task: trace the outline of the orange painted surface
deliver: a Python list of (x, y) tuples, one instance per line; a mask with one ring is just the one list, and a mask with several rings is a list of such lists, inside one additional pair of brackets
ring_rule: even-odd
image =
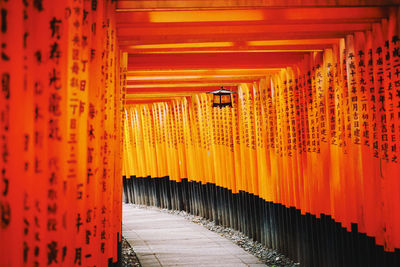
[[(115, 13), (113, 1), (42, 1), (1, 1), (0, 116), (1, 177), (0, 184), (1, 240), (0, 266), (42, 265), (72, 265), (105, 266), (111, 257), (115, 262), (117, 255), (117, 237), (121, 238), (121, 176), (156, 177), (168, 176), (175, 181), (185, 178), (204, 183), (210, 182), (230, 189), (236, 193), (242, 190), (258, 195), (266, 200), (298, 208), (304, 213), (328, 214), (350, 230), (351, 223), (358, 223), (359, 231), (371, 236), (389, 252), (400, 247), (400, 212), (400, 172), (400, 102), (399, 7), (328, 7), (322, 13), (320, 8), (262, 8), (190, 10), (145, 10)], [(233, 108), (213, 109), (211, 103), (212, 96), (205, 93), (221, 86), (235, 91)]]
[(135, 13), (120, 11), (117, 19), (118, 23), (145, 24), (150, 22), (159, 23), (195, 22), (199, 21), (206, 22), (227, 21), (231, 22), (240, 21), (266, 21), (270, 23), (281, 21), (285, 22), (289, 21), (318, 20), (357, 20), (358, 18), (367, 19), (375, 19), (389, 14), (386, 8), (374, 7), (336, 7), (328, 8), (323, 14), (319, 8), (313, 8), (311, 7), (306, 9), (302, 8), (286, 8), (264, 9), (255, 10), (253, 9), (227, 10), (196, 10), (181, 12), (183, 11), (136, 11)]
[(114, 12), (114, 5), (100, 0), (94, 9), (88, 1), (54, 1), (1, 1), (1, 56), (0, 60), (1, 92), (1, 158), (0, 199), (1, 224), (0, 229), (0, 266), (107, 266), (109, 259), (117, 261), (117, 242), (121, 235), (121, 195), (122, 187), (120, 161), (122, 156), (120, 131), (121, 120), (119, 112), (123, 93), (120, 87), (120, 57), (116, 39)]

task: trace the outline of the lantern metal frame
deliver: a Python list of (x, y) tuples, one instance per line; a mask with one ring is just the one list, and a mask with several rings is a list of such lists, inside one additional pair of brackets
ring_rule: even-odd
[[(227, 106), (232, 107), (232, 104), (233, 100), (231, 95), (235, 93), (237, 93), (223, 88), (223, 86), (222, 85), (220, 89), (209, 92), (209, 93), (213, 94), (213, 107), (218, 107), (220, 108), (225, 107)], [(230, 101), (225, 103), (222, 103), (222, 96), (227, 96), (227, 94), (230, 98)], [(219, 96), (219, 102), (215, 102), (215, 96)]]

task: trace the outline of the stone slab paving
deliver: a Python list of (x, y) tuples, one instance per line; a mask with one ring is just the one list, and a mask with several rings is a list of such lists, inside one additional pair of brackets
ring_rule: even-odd
[(224, 266), (251, 266), (249, 267), (267, 266), (262, 263), (254, 256), (245, 251), (237, 245), (215, 233), (180, 216), (162, 212), (155, 209), (140, 208), (130, 204), (123, 204), (123, 224), (122, 229), (123, 235), (131, 245), (143, 267), (176, 266), (194, 267), (195, 266), (219, 267)]

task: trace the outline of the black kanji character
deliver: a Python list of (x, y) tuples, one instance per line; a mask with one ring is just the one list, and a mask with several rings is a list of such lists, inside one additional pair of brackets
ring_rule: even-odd
[(73, 39), (72, 40), (72, 41), (74, 45), (75, 46), (79, 46), (80, 39), (78, 35), (75, 35)]
[(48, 204), (47, 208), (48, 214), (55, 214), (57, 213), (57, 209), (58, 209), (57, 203), (51, 203), (53, 204)]
[(0, 224), (1, 229), (5, 229), (9, 226), (11, 219), (11, 210), (10, 206), (8, 202), (2, 201), (4, 202), (0, 202), (0, 213), (1, 217)]
[(35, 117), (34, 115), (35, 120), (37, 120), (43, 118), (43, 116), (41, 114), (41, 110), (39, 106), (37, 105), (35, 105)]
[(35, 0), (33, 1), (33, 5), (39, 12), (43, 11), (43, 4), (42, 2), (44, 1), (40, 0)]
[(49, 112), (55, 116), (60, 116), (61, 114), (60, 106), (61, 96), (59, 95), (60, 94), (54, 93), (50, 95), (49, 102)]
[(57, 191), (56, 191), (53, 189), (49, 189), (48, 192), (48, 199), (52, 200), (56, 200), (57, 198)]
[(2, 76), (2, 93), (3, 93), (5, 98), (8, 99), (10, 98), (10, 74), (8, 73), (3, 73)]
[(389, 40), (386, 40), (384, 44), (384, 47), (389, 48)]
[(88, 44), (88, 37), (86, 36), (82, 36), (82, 38), (81, 43), (83, 48), (85, 48)]
[[(41, 249), (37, 246), (35, 246), (34, 251), (34, 255), (35, 257), (39, 256), (40, 250)], [(38, 266), (38, 265), (39, 264), (35, 265)]]
[(24, 226), (24, 235), (28, 235), (29, 231), (30, 222), (29, 224), (29, 222), (25, 217), (23, 221), (24, 221), (25, 228)]
[(89, 109), (88, 114), (90, 119), (94, 119), (96, 113), (95, 108), (95, 107), (91, 102), (89, 105)]
[(82, 248), (76, 248), (75, 251), (75, 255), (74, 264), (82, 265), (81, 264)]
[(78, 20), (76, 20), (73, 24), (74, 27), (78, 29), (80, 26), (80, 24)]
[(85, 108), (85, 103), (82, 101), (80, 101), (79, 106), (79, 115), (80, 115), (84, 112)]
[(36, 81), (34, 85), (34, 91), (35, 95), (39, 95), (42, 94), (43, 91), (43, 87), (41, 82), (40, 81)]
[(89, 147), (88, 148), (88, 159), (87, 157), (88, 163), (91, 163), (93, 160), (93, 154), (92, 153), (94, 149)]
[(396, 45), (399, 40), (400, 40), (398, 36), (396, 35), (392, 37), (392, 43)]
[(83, 223), (82, 224), (82, 219), (80, 213), (77, 214), (76, 225), (77, 231), (79, 234), (80, 227)]
[(52, 38), (57, 37), (55, 38), (60, 39), (61, 35), (60, 36), (60, 31), (62, 20), (60, 20), (55, 17), (54, 16), (50, 22), (50, 28), (52, 33), (51, 36)]
[(92, 0), (91, 3), (91, 7), (92, 11), (96, 11), (97, 9), (97, 0)]
[(67, 254), (67, 248), (65, 245), (62, 250), (62, 262), (66, 261), (65, 260), (65, 258)]
[(58, 62), (58, 60), (59, 60), (61, 56), (61, 52), (59, 48), (59, 44), (56, 42), (55, 42), (50, 46), (51, 48), (50, 55), (50, 59), (55, 59), (56, 62)]
[(385, 56), (385, 58), (388, 62), (390, 59), (390, 53), (388, 50)]
[(24, 193), (24, 210), (26, 211), (30, 210), (30, 208), (28, 204), (28, 194)]
[(400, 48), (398, 47), (396, 47), (392, 52), (392, 56), (395, 58), (396, 57), (400, 57)]
[(8, 11), (6, 9), (2, 8), (1, 11), (1, 31), (2, 33), (6, 33), (7, 31), (7, 15)]
[(92, 211), (90, 208), (89, 210), (87, 210), (86, 222), (89, 223), (91, 222), (91, 219), (92, 215), (91, 217)]
[(95, 49), (91, 49), (90, 54), (90, 58), (91, 62), (95, 57), (96, 51)]
[(1, 46), (2, 50), (1, 52), (1, 56), (4, 61), (9, 61), (10, 59), (10, 57), (3, 51), (6, 49), (7, 45), (6, 43), (2, 43)]
[(52, 172), (50, 175), (49, 181), (51, 185), (56, 185), (57, 183), (57, 177), (55, 172)]
[(47, 245), (48, 249), (48, 251), (47, 255), (48, 261), (47, 265), (49, 265), (53, 263), (59, 263), (57, 262), (58, 252), (58, 243), (55, 241), (53, 241)]
[(61, 89), (61, 85), (59, 84), (60, 78), (59, 76), (60, 74), (61, 73), (54, 68), (53, 68), (51, 72), (49, 74), (49, 86), (53, 86), (57, 90)]
[(5, 169), (3, 167), (2, 171), (3, 175), (3, 179), (4, 189), (2, 194), (3, 196), (7, 196), (8, 195), (9, 185), (9, 180), (6, 178), (4, 178)]
[(400, 73), (399, 68), (397, 68), (395, 73), (397, 78), (398, 78)]
[(81, 8), (79, 7), (75, 7), (74, 9), (75, 15), (79, 16), (81, 12)]
[(34, 54), (35, 57), (38, 64), (40, 64), (42, 61), (42, 54), (40, 50), (37, 50)]
[(90, 244), (90, 236), (92, 235), (91, 231), (87, 230), (86, 231), (86, 244)]
[(24, 263), (27, 263), (28, 260), (29, 250), (30, 249), (27, 242), (24, 241), (23, 244), (23, 259)]
[(91, 142), (95, 137), (94, 133), (94, 129), (93, 125), (90, 125), (89, 134), (89, 138)]
[[(77, 198), (78, 200), (82, 199), (83, 193), (80, 189), (82, 186), (83, 188), (83, 184), (81, 183), (77, 185)], [(80, 221), (80, 214), (78, 214), (78, 221)], [(78, 233), (79, 231), (79, 225), (78, 227)]]
[(82, 21), (82, 25), (84, 25), (88, 23), (87, 17), (88, 19), (89, 12), (84, 9), (83, 12)]
[(72, 72), (75, 74), (79, 74), (79, 66), (77, 62), (73, 62), (73, 64), (71, 68)]
[(83, 60), (81, 61), (82, 65), (82, 71), (85, 72), (86, 71), (86, 67), (88, 62), (87, 60)]
[(52, 231), (57, 231), (57, 220), (53, 218), (49, 218), (47, 222), (47, 229), (49, 232)]
[(382, 52), (382, 48), (380, 47), (379, 46), (376, 50), (376, 53), (380, 56)]
[(59, 170), (59, 159), (55, 157), (51, 157), (53, 158), (50, 158), (48, 162), (49, 162), (48, 165), (49, 165), (49, 169), (52, 169)]
[(23, 45), (25, 49), (27, 46), (27, 42), (29, 35), (28, 31), (27, 33), (26, 31), (23, 36)]

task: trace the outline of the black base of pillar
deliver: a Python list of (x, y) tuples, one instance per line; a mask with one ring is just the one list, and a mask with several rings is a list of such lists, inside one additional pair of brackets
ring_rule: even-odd
[(108, 266), (111, 267), (122, 267), (122, 240), (120, 241), (119, 242), (120, 238), (119, 233), (117, 233), (117, 261), (115, 262), (114, 263), (112, 258), (109, 258), (108, 262)]

